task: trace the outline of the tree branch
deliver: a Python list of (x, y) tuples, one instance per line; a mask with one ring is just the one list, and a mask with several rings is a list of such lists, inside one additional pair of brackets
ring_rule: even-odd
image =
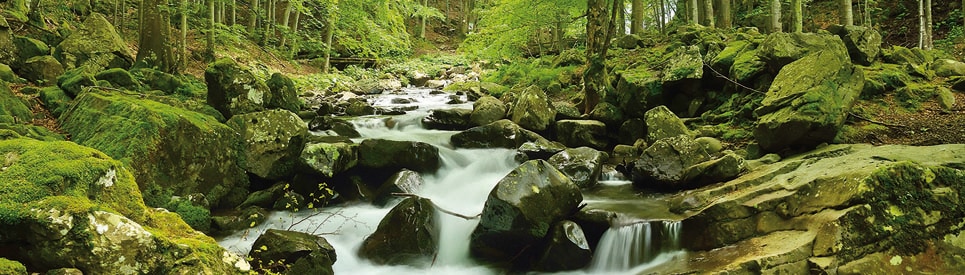
[[(441, 212), (467, 220), (478, 219), (482, 213), (471, 216), (464, 215), (462, 214), (445, 209), (438, 205), (433, 202), (429, 198), (430, 203), (437, 209)], [(423, 197), (409, 193), (392, 193), (393, 196), (408, 197), (425, 198)]]

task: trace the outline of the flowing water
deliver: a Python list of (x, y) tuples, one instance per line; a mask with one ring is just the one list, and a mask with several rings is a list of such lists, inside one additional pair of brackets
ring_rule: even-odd
[[(514, 159), (516, 151), (505, 149), (454, 149), (449, 143), (449, 138), (457, 132), (424, 129), (420, 122), (432, 109), (457, 108), (472, 108), (471, 104), (447, 104), (449, 94), (435, 94), (427, 89), (405, 89), (403, 93), (381, 95), (370, 99), (376, 107), (407, 108), (413, 110), (404, 115), (391, 117), (377, 116), (362, 117), (353, 121), (363, 139), (372, 138), (426, 142), (440, 148), (441, 167), (437, 172), (423, 175), (425, 183), (417, 195), (430, 199), (438, 207), (467, 216), (479, 215), (489, 193), (501, 179), (519, 164)], [(363, 203), (330, 207), (320, 211), (272, 212), (267, 222), (243, 232), (238, 232), (218, 241), (221, 245), (242, 255), (247, 254), (256, 238), (267, 229), (284, 229), (323, 235), (336, 248), (337, 260), (333, 267), (336, 274), (503, 274), (469, 258), (469, 236), (478, 223), (478, 219), (467, 220), (437, 211), (436, 216), (439, 220), (439, 243), (438, 254), (429, 269), (404, 266), (378, 266), (359, 258), (356, 254), (364, 238), (373, 233), (381, 220), (394, 205), (381, 208)], [(614, 227), (607, 231), (598, 245), (592, 266), (586, 270), (569, 273), (620, 273), (641, 271), (652, 263), (665, 262), (680, 253), (679, 240), (663, 241), (668, 238), (676, 239), (679, 233), (679, 222), (647, 222), (629, 217), (625, 225)], [(604, 191), (600, 196), (591, 193), (585, 196), (590, 207), (606, 208), (614, 205), (639, 204), (639, 199), (631, 198), (608, 200)], [(603, 182), (607, 188), (626, 189), (630, 183), (609, 172)]]

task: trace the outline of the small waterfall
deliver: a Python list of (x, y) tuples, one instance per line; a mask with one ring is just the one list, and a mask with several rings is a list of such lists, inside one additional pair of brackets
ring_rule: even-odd
[(629, 223), (624, 223), (610, 228), (602, 235), (589, 268), (590, 272), (614, 272), (630, 270), (645, 264), (653, 264), (670, 260), (671, 257), (660, 257), (667, 254), (680, 251), (680, 243), (681, 221), (637, 221)]

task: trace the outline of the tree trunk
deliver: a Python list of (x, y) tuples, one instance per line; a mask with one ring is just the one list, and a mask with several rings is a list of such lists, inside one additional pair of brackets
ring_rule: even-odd
[(181, 40), (179, 52), (180, 52), (180, 68), (187, 68), (188, 55), (186, 48), (187, 41), (188, 21), (188, 0), (181, 0), (180, 4), (181, 6), (180, 12), (181, 14), (181, 23), (180, 21), (181, 29)]
[(715, 18), (713, 4), (713, 0), (703, 0), (704, 2), (704, 8), (706, 23), (706, 25), (712, 28), (716, 26), (715, 22)]
[(932, 4), (932, 0), (924, 0), (924, 10), (926, 26), (925, 33), (925, 49), (933, 49), (933, 36), (934, 38), (933, 30)]
[(659, 5), (658, 9), (659, 13), (657, 17), (659, 21), (657, 25), (661, 33), (665, 31), (667, 20), (666, 20), (668, 13), (666, 8), (666, 4), (665, 0), (659, 0)]
[(215, 45), (215, 41), (214, 37), (216, 20), (215, 15), (215, 5), (214, 0), (208, 0), (208, 8), (209, 12), (208, 17), (208, 31), (206, 36), (207, 42), (207, 46), (206, 55), (209, 61), (215, 61)]
[(924, 1), (922, 0), (918, 0), (919, 27), (919, 48), (925, 48), (925, 44), (926, 26), (924, 12)]
[(720, 25), (719, 27), (727, 29), (732, 28), (732, 19), (731, 0), (721, 0), (720, 7)]
[(853, 26), (853, 13), (852, 0), (840, 0), (840, 24), (846, 26)]
[[(427, 17), (423, 15), (421, 18), (421, 22), (419, 30), (419, 37), (423, 39), (427, 38), (426, 37), (426, 25)], [(428, 7), (428, 0), (423, 0), (423, 4), (422, 2), (423, 7)]]
[(631, 8), (631, 18), (630, 33), (639, 35), (642, 34), (643, 25), (644, 9), (644, 5), (643, 0), (633, 0)]
[(272, 30), (272, 26), (274, 23), (273, 19), (273, 15), (275, 0), (267, 0), (265, 8), (266, 15), (266, 19), (264, 25), (264, 33), (262, 37), (262, 45), (268, 45), (268, 41)]
[[(283, 26), (287, 28), (289, 26), (290, 16), (292, 12), (293, 6), (293, 2), (292, 4), (290, 0), (287, 4), (287, 6), (283, 15), (282, 22), (282, 26)], [(286, 44), (287, 40), (287, 36), (291, 33), (290, 29), (285, 31), (281, 32), (281, 37), (279, 45), (279, 47), (284, 47)]]
[(251, 10), (249, 12), (250, 16), (249, 18), (248, 31), (249, 35), (253, 35), (256, 29), (257, 25), (257, 20), (259, 12), (259, 4), (260, 0), (251, 0), (252, 4)]
[(587, 0), (586, 50), (587, 62), (583, 75), (584, 85), (583, 89), (584, 99), (584, 113), (589, 114), (599, 102), (602, 94), (606, 86), (605, 75), (605, 61), (604, 50), (607, 26), (606, 0)]
[(616, 0), (620, 2), (619, 9), (616, 14), (616, 20), (614, 25), (617, 32), (616, 31), (615, 35), (624, 35), (627, 33), (626, 18), (627, 20), (626, 13), (626, 6), (623, 0)]
[(802, 0), (792, 0), (792, 5), (791, 3), (792, 8), (793, 32), (799, 33), (803, 32), (803, 7)]
[(137, 62), (146, 64), (164, 72), (171, 73), (176, 73), (177, 69), (172, 38), (170, 32), (170, 17), (167, 10), (168, 0), (143, 0), (139, 9), (142, 15), (142, 23), (140, 29), (139, 46), (139, 50), (136, 58)]
[(231, 0), (231, 25), (233, 26), (237, 24), (237, 20), (236, 22), (237, 16), (237, 4), (236, 0)]
[[(326, 39), (325, 46), (325, 61), (323, 65), (322, 72), (324, 73), (328, 73), (330, 69), (330, 63), (332, 47), (333, 39), (335, 30), (334, 26), (336, 25), (338, 19), (338, 15), (335, 11), (335, 7), (333, 6), (328, 15), (327, 25), (325, 27), (325, 35)], [(337, 0), (336, 3), (332, 5), (337, 5)]]
[(698, 7), (697, 0), (689, 0), (688, 4), (689, 16), (691, 25), (692, 24), (699, 24), (699, 11)]
[(781, 4), (780, 0), (771, 0), (771, 24), (772, 32), (782, 32), (781, 13)]

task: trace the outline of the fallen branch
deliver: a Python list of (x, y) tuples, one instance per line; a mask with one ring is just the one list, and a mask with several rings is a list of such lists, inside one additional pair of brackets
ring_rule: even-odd
[(744, 85), (735, 80), (732, 79), (724, 75), (713, 68), (713, 67), (706, 63), (702, 64), (709, 69), (714, 73), (716, 77), (724, 79), (738, 86), (753, 92), (766, 95), (766, 93), (755, 89)]
[[(437, 209), (441, 212), (467, 220), (478, 219), (483, 214), (477, 214), (473, 216), (469, 216), (458, 213), (445, 209), (440, 206), (436, 204), (430, 199), (430, 203)], [(415, 194), (407, 193), (392, 193), (393, 196), (424, 198)]]
[(903, 125), (884, 122), (878, 121), (868, 118), (859, 115), (853, 112), (848, 112), (849, 115), (856, 118), (872, 123), (886, 126), (890, 127), (905, 128), (908, 126)]

